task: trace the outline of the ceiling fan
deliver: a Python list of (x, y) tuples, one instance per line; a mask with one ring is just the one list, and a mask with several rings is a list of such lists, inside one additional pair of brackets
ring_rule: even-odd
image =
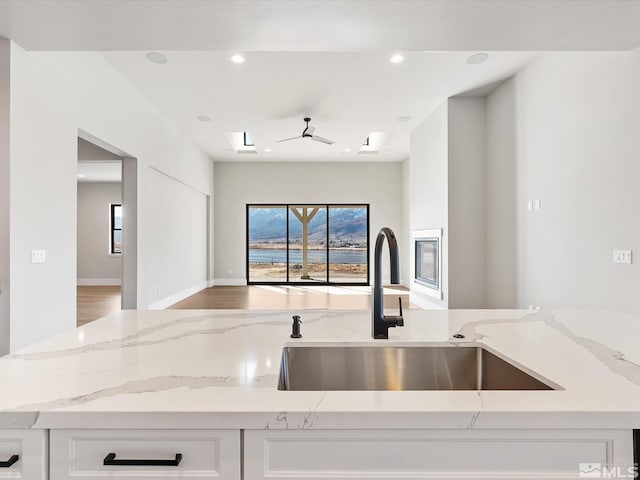
[(306, 126), (301, 135), (294, 137), (280, 140), (276, 141), (279, 143), (289, 141), (302, 138), (308, 138), (312, 140), (330, 145), (335, 143), (335, 142), (326, 138), (313, 134), (315, 130), (315, 127), (308, 125), (312, 118), (306, 117), (303, 119), (306, 123)]

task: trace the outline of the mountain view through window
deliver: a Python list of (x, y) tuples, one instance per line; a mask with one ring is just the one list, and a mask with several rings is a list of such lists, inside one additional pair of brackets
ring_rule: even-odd
[(249, 205), (247, 209), (247, 263), (248, 283), (297, 283), (368, 284), (368, 205), (292, 205), (267, 206)]

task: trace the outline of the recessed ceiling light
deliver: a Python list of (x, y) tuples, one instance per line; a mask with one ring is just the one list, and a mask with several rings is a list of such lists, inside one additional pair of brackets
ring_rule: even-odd
[(77, 177), (80, 178), (85, 178), (85, 175), (81, 174), (78, 174)]
[(211, 118), (210, 117), (203, 115), (201, 115), (196, 117), (197, 119), (198, 120), (202, 122), (210, 122)]
[(404, 60), (404, 56), (401, 54), (394, 54), (389, 60), (390, 62), (395, 64), (402, 63)]
[(266, 153), (270, 153), (273, 151), (269, 148), (265, 148), (264, 151)]
[(349, 148), (345, 148), (344, 151), (344, 153), (350, 153), (351, 151), (351, 149)]
[(167, 57), (161, 53), (157, 52), (150, 52), (146, 54), (146, 58), (151, 62), (157, 64), (166, 64), (168, 61)]
[(397, 121), (402, 123), (410, 121), (413, 118), (410, 116), (401, 116), (397, 118)]
[(239, 54), (235, 54), (231, 56), (230, 59), (233, 63), (240, 64), (245, 62), (245, 57)]
[(485, 53), (477, 53), (468, 57), (467, 62), (469, 64), (479, 64), (484, 62), (489, 59), (489, 55)]

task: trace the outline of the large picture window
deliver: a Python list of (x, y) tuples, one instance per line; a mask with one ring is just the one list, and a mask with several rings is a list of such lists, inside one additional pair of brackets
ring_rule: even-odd
[(279, 205), (247, 205), (247, 280), (249, 284), (322, 284), (369, 285), (369, 205), (289, 204)]
[(122, 204), (110, 204), (110, 254), (118, 255), (122, 253)]

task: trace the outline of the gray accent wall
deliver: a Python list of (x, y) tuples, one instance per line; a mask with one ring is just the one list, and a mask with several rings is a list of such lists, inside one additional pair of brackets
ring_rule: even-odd
[(0, 37), (0, 356), (9, 352), (10, 338), (10, 294), (9, 290), (10, 284), (10, 42)]
[(102, 285), (106, 284), (119, 285), (122, 277), (122, 255), (110, 255), (110, 204), (121, 203), (122, 195), (122, 183), (78, 183), (78, 206), (77, 271), (78, 283), (82, 285)]
[[(404, 244), (402, 224), (401, 162), (321, 162), (215, 162), (215, 241), (215, 280), (217, 284), (243, 284), (246, 280), (246, 204), (259, 203), (297, 203), (370, 204), (370, 240), (372, 248), (379, 229), (385, 226), (391, 227), (397, 235), (400, 246)], [(385, 246), (383, 266), (383, 283), (389, 283), (388, 252)], [(401, 251), (400, 256), (407, 256), (409, 252)]]

